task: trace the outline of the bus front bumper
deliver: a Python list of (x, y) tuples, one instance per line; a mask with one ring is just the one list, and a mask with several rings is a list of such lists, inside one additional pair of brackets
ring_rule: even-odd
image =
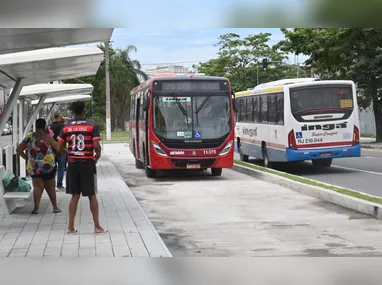
[(289, 148), (286, 148), (287, 161), (302, 161), (306, 160), (327, 159), (341, 158), (352, 157), (361, 157), (361, 145), (359, 144), (354, 146), (338, 147), (334, 148), (316, 149), (307, 149), (293, 150)]
[(193, 169), (198, 170), (196, 169), (215, 168), (233, 168), (233, 150), (231, 155), (231, 153), (224, 156), (204, 157), (157, 157), (152, 159), (151, 164), (151, 168), (154, 169), (168, 170), (173, 169)]

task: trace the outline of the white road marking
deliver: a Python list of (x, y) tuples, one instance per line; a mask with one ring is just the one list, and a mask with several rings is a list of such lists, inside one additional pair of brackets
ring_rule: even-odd
[(334, 165), (332, 167), (343, 169), (349, 170), (362, 172), (370, 174), (378, 175), (382, 176), (382, 173), (371, 171), (364, 170), (352, 168), (340, 166)]

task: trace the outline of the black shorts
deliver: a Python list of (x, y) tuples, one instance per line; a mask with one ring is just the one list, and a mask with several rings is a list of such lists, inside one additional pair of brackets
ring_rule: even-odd
[(54, 168), (50, 173), (46, 173), (37, 175), (31, 175), (32, 178), (40, 178), (44, 181), (51, 180), (51, 179), (55, 179), (56, 174), (56, 170), (58, 169)]
[(74, 195), (91, 196), (97, 194), (97, 178), (96, 165), (95, 161), (91, 160), (85, 160), (87, 161), (72, 162), (68, 162), (66, 177), (66, 193)]

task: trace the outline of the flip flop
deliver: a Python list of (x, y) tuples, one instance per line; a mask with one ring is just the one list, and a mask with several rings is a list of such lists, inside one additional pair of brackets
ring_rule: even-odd
[(62, 211), (58, 208), (57, 208), (53, 210), (53, 213), (59, 213)]
[(95, 235), (108, 233), (108, 230), (104, 230), (103, 232), (94, 232)]
[(68, 232), (67, 230), (66, 232), (67, 235), (72, 235), (78, 233), (78, 230), (75, 230), (69, 233)]
[(30, 213), (34, 215), (35, 215), (39, 213), (39, 211), (34, 210)]

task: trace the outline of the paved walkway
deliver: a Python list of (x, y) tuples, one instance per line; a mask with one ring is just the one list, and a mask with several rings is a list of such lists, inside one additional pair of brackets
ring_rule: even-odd
[(68, 218), (68, 207), (70, 196), (62, 192), (57, 193), (59, 204), (62, 212), (58, 214), (53, 214), (51, 205), (46, 194), (44, 194), (39, 215), (30, 215), (34, 204), (30, 200), (24, 208), (18, 208), (12, 215), (0, 215), (0, 257), (25, 257), (40, 257), (44, 256), (59, 257), (141, 257), (149, 257), (171, 256), (167, 248), (114, 166), (107, 158), (102, 158), (98, 164), (98, 178), (100, 213), (101, 224), (110, 232), (102, 235), (94, 235), (92, 218), (89, 207), (88, 199), (84, 198), (80, 200), (79, 210), (77, 214), (76, 227), (80, 232), (76, 235), (65, 235)]

